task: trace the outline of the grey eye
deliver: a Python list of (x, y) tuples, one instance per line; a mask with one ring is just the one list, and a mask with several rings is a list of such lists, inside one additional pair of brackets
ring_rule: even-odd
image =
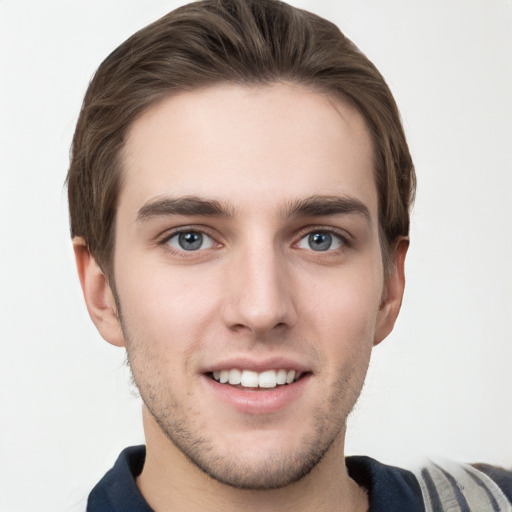
[(316, 233), (308, 235), (308, 243), (311, 248), (316, 251), (324, 251), (330, 249), (332, 244), (332, 235), (325, 233)]
[(338, 235), (327, 232), (319, 231), (317, 232), (312, 232), (301, 239), (298, 244), (298, 247), (304, 249), (308, 249), (319, 252), (324, 251), (322, 252), (337, 249), (344, 244), (343, 239)]
[(175, 249), (185, 251), (196, 251), (202, 249), (207, 249), (212, 247), (214, 243), (213, 239), (206, 234), (196, 231), (185, 231), (176, 234), (168, 240), (167, 244)]

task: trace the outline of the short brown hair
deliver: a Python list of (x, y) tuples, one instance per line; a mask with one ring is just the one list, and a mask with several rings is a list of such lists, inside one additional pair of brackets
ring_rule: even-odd
[(409, 210), (415, 190), (415, 173), (396, 104), (382, 76), (364, 54), (329, 21), (276, 0), (205, 0), (186, 5), (171, 12), (133, 35), (106, 58), (97, 71), (86, 93), (73, 139), (71, 162), (67, 179), (72, 237), (83, 237), (96, 261), (107, 275), (111, 275), (114, 246), (116, 209), (123, 178), (119, 158), (129, 127), (150, 105), (175, 92), (194, 90), (219, 83), (230, 82), (243, 85), (256, 85), (284, 81), (301, 84), (344, 99), (354, 104), (366, 121), (374, 146), (375, 176), (379, 202), (379, 223), (383, 256), (385, 262), (391, 246), (398, 236), (409, 234)]

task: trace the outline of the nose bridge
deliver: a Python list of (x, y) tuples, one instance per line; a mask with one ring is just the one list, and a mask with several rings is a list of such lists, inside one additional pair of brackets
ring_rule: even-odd
[(226, 307), (226, 320), (230, 327), (246, 328), (254, 333), (262, 334), (277, 327), (290, 326), (295, 322), (295, 310), (290, 292), (292, 285), (290, 281), (286, 260), (272, 241), (268, 240), (245, 244), (237, 251), (228, 274), (229, 288)]

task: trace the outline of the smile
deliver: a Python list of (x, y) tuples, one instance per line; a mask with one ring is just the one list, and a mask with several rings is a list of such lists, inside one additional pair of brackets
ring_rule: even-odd
[(272, 369), (260, 372), (249, 370), (241, 370), (234, 368), (229, 370), (214, 371), (211, 375), (214, 380), (222, 384), (229, 384), (235, 386), (240, 386), (244, 388), (264, 388), (269, 389), (284, 385), (290, 384), (302, 378), (303, 372), (298, 372), (294, 370), (280, 369), (276, 370)]

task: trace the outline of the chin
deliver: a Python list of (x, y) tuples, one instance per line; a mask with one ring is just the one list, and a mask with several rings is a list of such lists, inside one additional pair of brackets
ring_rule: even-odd
[(256, 460), (250, 457), (217, 457), (211, 458), (205, 457), (200, 460), (190, 460), (210, 477), (223, 484), (237, 489), (250, 490), (269, 490), (282, 488), (299, 481), (307, 475), (319, 464), (328, 448), (321, 451), (314, 450), (310, 452), (291, 455), (275, 454)]
[(306, 431), (299, 434), (283, 436), (275, 431), (255, 432), (253, 436), (246, 433), (242, 436), (228, 435), (224, 440), (218, 439), (221, 434), (217, 433), (206, 436), (203, 429), (203, 435), (192, 440), (186, 433), (175, 428), (169, 429), (163, 428), (164, 433), (168, 439), (192, 464), (216, 481), (237, 489), (254, 490), (267, 490), (283, 488), (301, 480), (317, 466), (342, 434), (341, 429), (326, 428), (326, 423), (317, 419)]

